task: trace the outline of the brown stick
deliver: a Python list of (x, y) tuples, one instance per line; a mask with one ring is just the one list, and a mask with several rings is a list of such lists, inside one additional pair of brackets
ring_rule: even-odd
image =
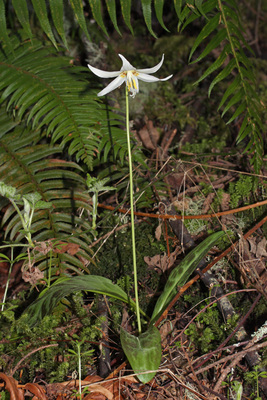
[[(139, 212), (134, 212), (134, 215), (142, 217), (145, 217), (161, 219), (165, 220), (170, 219), (176, 219), (181, 220), (190, 219), (188, 220), (195, 219), (207, 219), (215, 217), (220, 217), (226, 215), (228, 215), (240, 212), (250, 209), (262, 206), (267, 204), (267, 200), (266, 200), (259, 202), (249, 205), (235, 209), (210, 214), (194, 215), (176, 215), (162, 214), (158, 214)], [(99, 202), (98, 207), (103, 208), (109, 210), (115, 210), (118, 212), (125, 214), (129, 212), (129, 210), (127, 209), (122, 209), (100, 203)]]

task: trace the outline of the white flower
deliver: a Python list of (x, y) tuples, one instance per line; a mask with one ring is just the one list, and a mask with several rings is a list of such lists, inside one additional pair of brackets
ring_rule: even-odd
[(150, 82), (165, 81), (171, 78), (173, 76), (171, 75), (166, 78), (160, 79), (149, 75), (159, 70), (163, 63), (164, 59), (164, 53), (161, 60), (155, 67), (144, 69), (136, 69), (127, 61), (125, 57), (120, 54), (118, 55), (122, 60), (123, 64), (120, 71), (109, 72), (98, 69), (88, 64), (89, 69), (96, 75), (102, 78), (116, 78), (104, 89), (98, 93), (98, 96), (103, 96), (112, 91), (118, 87), (125, 81), (130, 94), (133, 98), (139, 91), (139, 85), (138, 80), (146, 82)]

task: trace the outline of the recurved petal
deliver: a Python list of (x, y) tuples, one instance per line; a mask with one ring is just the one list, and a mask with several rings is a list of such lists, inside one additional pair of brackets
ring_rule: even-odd
[(120, 76), (119, 76), (115, 79), (100, 92), (99, 92), (97, 96), (103, 96), (109, 93), (114, 90), (122, 84), (126, 79), (126, 77), (124, 78)]
[(138, 79), (142, 80), (140, 81), (148, 82), (152, 82), (165, 81), (171, 78), (174, 75), (171, 75), (165, 78), (160, 79), (150, 75), (144, 73), (140, 73), (139, 70)]
[(136, 70), (136, 68), (132, 66), (124, 56), (120, 54), (118, 54), (121, 59), (123, 63), (121, 70), (122, 71), (127, 71)]
[(122, 72), (120, 71), (116, 71), (110, 72), (101, 70), (92, 66), (88, 64), (88, 68), (96, 75), (102, 78), (111, 78), (116, 77)]
[(161, 67), (163, 63), (164, 59), (164, 55), (163, 53), (161, 61), (155, 66), (151, 68), (143, 69), (137, 69), (138, 72), (150, 74), (157, 72)]

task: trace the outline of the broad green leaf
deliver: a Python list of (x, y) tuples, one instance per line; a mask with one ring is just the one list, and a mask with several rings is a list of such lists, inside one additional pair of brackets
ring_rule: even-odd
[(166, 31), (170, 32), (167, 28), (165, 24), (164, 25), (163, 16), (164, 1), (166, 0), (154, 0), (154, 5), (157, 18), (161, 25)]
[(155, 375), (160, 364), (161, 360), (161, 337), (159, 332), (157, 328), (151, 325), (146, 332), (142, 333), (137, 337), (133, 335), (122, 329), (121, 330), (120, 337), (123, 350), (126, 355), (129, 362), (133, 370), (137, 374), (137, 378), (143, 383), (148, 383)]
[(190, 53), (189, 57), (189, 61), (190, 61), (193, 54), (197, 48), (203, 41), (206, 37), (210, 35), (210, 33), (214, 31), (218, 26), (220, 19), (220, 14), (218, 13), (211, 19), (208, 22), (201, 31), (197, 38), (196, 39)]
[(57, 45), (52, 31), (48, 17), (47, 11), (46, 2), (45, 0), (32, 0), (32, 3), (36, 14), (40, 23), (40, 24), (44, 31), (55, 47), (57, 50)]
[(59, 301), (70, 294), (79, 291), (89, 291), (91, 292), (109, 296), (115, 298), (132, 306), (135, 307), (135, 304), (123, 290), (117, 285), (112, 283), (112, 281), (102, 276), (90, 275), (76, 276), (69, 278), (60, 279), (47, 290), (41, 293), (38, 299), (33, 302), (25, 311), (29, 317), (28, 321), (30, 325), (34, 325), (46, 315), (50, 314)]
[(143, 13), (146, 24), (148, 29), (152, 36), (154, 36), (156, 39), (157, 37), (154, 32), (153, 32), (151, 19), (152, 15), (151, 4), (152, 0), (141, 0)]
[(121, 33), (118, 26), (117, 22), (116, 11), (116, 0), (106, 0), (106, 6), (110, 17), (115, 28), (117, 32), (121, 35)]
[[(68, 49), (68, 45), (66, 39), (64, 27), (63, 23), (64, 21), (64, 11), (63, 0), (59, 0), (53, 1), (55, 0), (50, 0), (50, 7), (51, 13), (55, 28), (56, 28), (63, 42), (65, 47)], [(19, 1), (21, 0), (17, 0), (15, 1)]]
[(29, 37), (32, 38), (32, 34), (30, 26), (29, 17), (28, 6), (26, 0), (12, 0), (12, 3), (16, 14), (21, 25)]
[(153, 325), (162, 314), (165, 310), (174, 297), (176, 293), (176, 287), (184, 285), (199, 263), (202, 259), (221, 237), (226, 233), (221, 231), (213, 234), (208, 237), (197, 246), (197, 247), (190, 251), (181, 262), (171, 273), (164, 288), (162, 293), (158, 299), (151, 318), (151, 322)]
[(97, 0), (89, 0), (93, 16), (98, 25), (100, 26), (104, 33), (108, 36), (108, 33), (104, 24), (102, 16), (101, 3), (101, 1)]
[(125, 22), (127, 26), (130, 30), (133, 36), (134, 34), (133, 29), (131, 23), (131, 0), (120, 0), (122, 14)]

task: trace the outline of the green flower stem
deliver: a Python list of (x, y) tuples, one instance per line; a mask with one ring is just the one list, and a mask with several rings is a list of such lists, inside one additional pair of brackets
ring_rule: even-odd
[(128, 151), (129, 165), (130, 187), (130, 197), (131, 219), (132, 245), (133, 260), (134, 282), (135, 297), (136, 307), (136, 313), (139, 335), (141, 332), (141, 323), (139, 306), (138, 293), (137, 267), (136, 258), (135, 234), (134, 217), (134, 207), (133, 184), (132, 162), (131, 151), (131, 142), (130, 138), (129, 119), (129, 95), (128, 90), (126, 84), (126, 127), (127, 137)]
[[(23, 216), (19, 208), (13, 199), (9, 199), (13, 206), (17, 212), (21, 220), (24, 231), (25, 236), (30, 246), (30, 247), (34, 247), (34, 243), (33, 243), (31, 238), (31, 234), (29, 230), (29, 228), (23, 217)], [(33, 215), (34, 209), (33, 209), (31, 213), (29, 227), (31, 224), (31, 223)]]
[(4, 295), (2, 301), (2, 303), (1, 312), (5, 311), (4, 310), (7, 294), (7, 293), (9, 286), (10, 279), (13, 266), (14, 262), (14, 257), (13, 259), (14, 253), (14, 248), (11, 248), (11, 253), (10, 266), (8, 274), (7, 282), (5, 288)]

